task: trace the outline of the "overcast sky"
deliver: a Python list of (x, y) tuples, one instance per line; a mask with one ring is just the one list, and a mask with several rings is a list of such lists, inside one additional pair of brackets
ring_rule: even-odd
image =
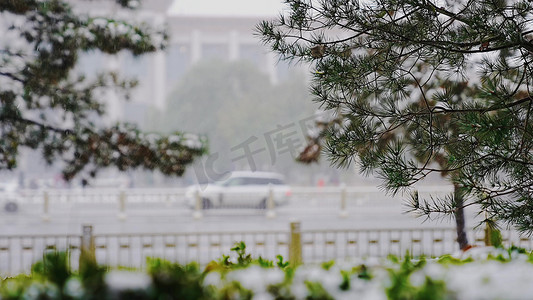
[(284, 6), (281, 0), (198, 0), (175, 0), (169, 9), (169, 15), (187, 15), (228, 16), (277, 16)]

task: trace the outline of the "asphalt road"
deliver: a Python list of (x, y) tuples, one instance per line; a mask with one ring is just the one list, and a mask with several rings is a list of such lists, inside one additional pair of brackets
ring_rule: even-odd
[[(449, 218), (432, 221), (428, 221), (405, 213), (406, 208), (401, 201), (381, 200), (361, 202), (348, 201), (346, 210), (342, 216), (339, 201), (335, 199), (311, 200), (295, 199), (287, 205), (275, 208), (273, 217), (265, 210), (241, 208), (230, 208), (203, 210), (200, 218), (194, 214), (194, 210), (186, 206), (184, 201), (157, 203), (127, 203), (124, 211), (120, 211), (118, 203), (50, 203), (46, 214), (42, 205), (38, 203), (21, 204), (17, 212), (0, 212), (0, 234), (7, 235), (30, 234), (79, 234), (83, 224), (92, 224), (96, 233), (150, 233), (226, 231), (287, 230), (291, 221), (300, 221), (303, 229), (313, 230), (318, 229), (348, 229), (431, 228), (454, 227)], [(474, 225), (473, 214), (470, 213), (469, 225)]]
[[(46, 214), (42, 203), (21, 203), (17, 212), (0, 211), (0, 275), (28, 272), (31, 264), (42, 257), (43, 250), (50, 243), (57, 244), (60, 249), (72, 243), (79, 246), (79, 237), (83, 225), (92, 225), (100, 239), (94, 243), (107, 246), (95, 249), (99, 263), (113, 265), (142, 266), (146, 256), (155, 256), (183, 262), (194, 260), (204, 263), (217, 258), (223, 253), (227, 253), (235, 240), (245, 240), (252, 253), (272, 259), (277, 254), (288, 255), (288, 233), (291, 222), (300, 221), (302, 231), (308, 231), (302, 236), (304, 260), (309, 261), (356, 255), (382, 255), (392, 252), (401, 254), (414, 246), (427, 251), (437, 246), (439, 252), (448, 253), (456, 248), (452, 229), (445, 235), (438, 232), (435, 236), (429, 231), (417, 237), (405, 229), (454, 228), (450, 218), (431, 222), (404, 213), (406, 208), (401, 201), (388, 198), (376, 199), (348, 199), (346, 206), (346, 211), (342, 212), (339, 200), (334, 197), (309, 199), (295, 198), (287, 205), (278, 207), (273, 211), (254, 209), (242, 209), (232, 208), (203, 210), (200, 217), (180, 199), (168, 202), (127, 203), (123, 212), (117, 200), (104, 203), (57, 202), (51, 200)], [(56, 238), (20, 238), (26, 235), (56, 235)], [(474, 226), (473, 212), (469, 212), (468, 226)], [(72, 263), (76, 263), (80, 251), (73, 251)], [(366, 229), (373, 231), (359, 233), (352, 232)], [(336, 230), (346, 230), (352, 233), (332, 232)], [(381, 233), (375, 229), (393, 229)], [(322, 234), (314, 232), (320, 230), (330, 231)], [(441, 241), (436, 245), (432, 242), (437, 238)], [(79, 236), (68, 240), (67, 235)], [(412, 244), (417, 239), (421, 242)], [(399, 241), (392, 245), (394, 239)]]

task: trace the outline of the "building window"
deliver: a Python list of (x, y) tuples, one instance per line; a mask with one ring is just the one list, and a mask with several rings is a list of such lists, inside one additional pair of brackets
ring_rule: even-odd
[(102, 52), (98, 51), (90, 51), (86, 52), (82, 52), (80, 53), (77, 65), (75, 67), (75, 73), (82, 73), (89, 78), (94, 78), (98, 74), (106, 71), (105, 66), (106, 57)]
[(243, 60), (248, 61), (260, 68), (262, 68), (266, 66), (266, 56), (264, 48), (261, 47), (256, 45), (241, 45), (240, 48), (240, 59)]
[(229, 57), (229, 52), (228, 45), (224, 44), (205, 44), (203, 45), (202, 46), (202, 59), (216, 59), (227, 60)]
[(184, 74), (190, 64), (191, 58), (191, 50), (189, 45), (183, 44), (171, 44), (166, 50), (166, 75), (168, 82), (172, 83), (178, 80), (180, 76)]
[(142, 80), (146, 77), (149, 71), (148, 62), (151, 57), (147, 55), (141, 56), (135, 56), (129, 52), (125, 52), (121, 54), (120, 63), (120, 68), (121, 74), (130, 78), (132, 77), (137, 79)]

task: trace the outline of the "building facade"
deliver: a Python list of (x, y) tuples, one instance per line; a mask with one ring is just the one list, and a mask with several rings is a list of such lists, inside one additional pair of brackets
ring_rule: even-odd
[[(109, 16), (134, 22), (142, 21), (159, 26), (164, 24), (169, 34), (168, 45), (164, 51), (137, 57), (125, 52), (114, 56), (109, 56), (99, 53), (86, 53), (80, 57), (80, 71), (89, 73), (105, 70), (119, 71), (123, 76), (139, 78), (139, 85), (132, 94), (131, 101), (124, 103), (113, 99), (109, 105), (110, 119), (137, 122), (142, 122), (146, 108), (165, 109), (168, 95), (183, 74), (195, 64), (205, 60), (216, 59), (231, 61), (244, 60), (255, 65), (269, 75), (272, 83), (282, 79), (289, 71), (286, 63), (278, 61), (274, 53), (270, 52), (255, 34), (254, 29), (261, 20), (274, 17), (277, 8), (281, 6), (278, 0), (245, 1), (239, 0), (223, 1), (228, 5), (244, 5), (231, 16), (230, 7), (224, 6), (224, 11), (218, 12), (215, 4), (220, 1), (153, 0), (140, 2), (140, 6), (135, 10), (121, 8), (111, 0), (75, 0), (74, 8), (81, 13), (86, 12), (95, 16)], [(266, 12), (258, 11), (262, 9)]]

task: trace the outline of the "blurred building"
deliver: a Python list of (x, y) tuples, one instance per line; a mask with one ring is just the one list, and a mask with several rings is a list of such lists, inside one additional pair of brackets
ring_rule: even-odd
[(148, 108), (165, 109), (167, 96), (179, 79), (191, 66), (203, 60), (213, 59), (232, 60), (247, 60), (266, 72), (273, 82), (282, 79), (288, 72), (288, 65), (278, 61), (275, 55), (262, 45), (259, 37), (255, 36), (254, 29), (260, 21), (277, 16), (282, 8), (281, 0), (228, 0), (224, 1), (212, 0), (207, 1), (185, 0), (143, 0), (135, 10), (121, 8), (112, 0), (77, 0), (72, 3), (78, 12), (99, 16), (113, 16), (114, 18), (166, 25), (169, 35), (168, 47), (164, 51), (139, 57), (135, 57), (125, 52), (115, 56), (109, 56), (99, 53), (88, 53), (80, 57), (80, 71), (91, 73), (107, 69), (117, 70), (124, 75), (138, 78), (140, 83), (132, 95), (131, 101), (125, 103), (121, 101), (113, 101), (109, 105), (109, 119), (136, 122), (142, 126)]
[(254, 1), (232, 0), (224, 1), (225, 6), (212, 6), (204, 1), (200, 2), (192, 0), (174, 0), (167, 11), (167, 18), (171, 36), (171, 44), (166, 54), (167, 60), (167, 77), (169, 81), (175, 80), (189, 66), (203, 59), (247, 60), (253, 63), (270, 75), (271, 80), (276, 81), (284, 70), (276, 61), (275, 55), (261, 44), (259, 37), (255, 35), (254, 30), (261, 20), (272, 18), (278, 14), (281, 7), (280, 0), (264, 0)]
[[(165, 26), (169, 35), (168, 45), (164, 51), (135, 57), (125, 50), (117, 55), (107, 55), (97, 51), (80, 54), (77, 70), (89, 77), (103, 71), (118, 71), (122, 76), (138, 78), (139, 84), (132, 93), (129, 101), (124, 101), (112, 93), (106, 96), (107, 114), (106, 121), (112, 123), (120, 120), (135, 123), (143, 127), (149, 112), (153, 109), (164, 110), (167, 102), (167, 97), (182, 76), (195, 64), (204, 60), (215, 59), (228, 60), (245, 60), (255, 65), (269, 75), (270, 79), (275, 82), (287, 76), (289, 68), (286, 63), (278, 61), (274, 54), (261, 44), (260, 38), (254, 34), (254, 30), (260, 21), (277, 16), (282, 8), (281, 0), (206, 0), (202, 1), (192, 0), (141, 0), (136, 9), (121, 8), (114, 0), (67, 0), (76, 13), (97, 17), (106, 17), (125, 20), (129, 22), (143, 22), (157, 26)], [(19, 182), (24, 185), (33, 180), (42, 180), (53, 181), (45, 185), (55, 186), (55, 182), (61, 182), (60, 176), (52, 178), (47, 174), (59, 172), (54, 167), (48, 168), (39, 155), (35, 155), (30, 151), (23, 151), (19, 167)], [(136, 4), (138, 0), (131, 0), (132, 4)]]

